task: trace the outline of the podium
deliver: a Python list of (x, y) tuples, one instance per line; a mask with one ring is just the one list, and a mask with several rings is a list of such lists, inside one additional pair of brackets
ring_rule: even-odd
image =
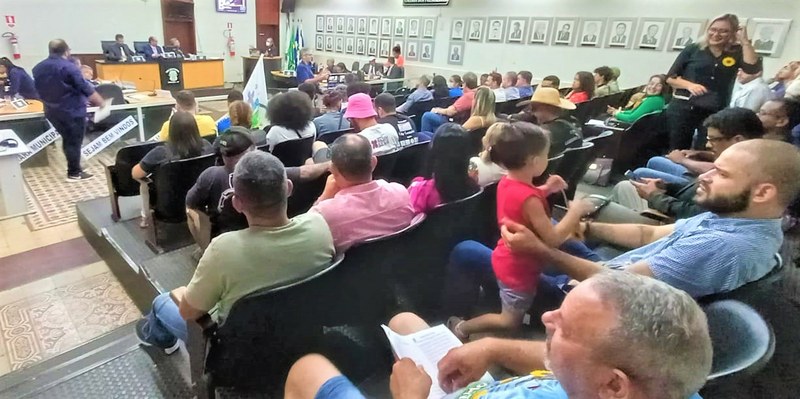
[(160, 80), (162, 89), (172, 91), (179, 91), (184, 89), (184, 81), (183, 64), (181, 60), (177, 58), (162, 58), (158, 60)]

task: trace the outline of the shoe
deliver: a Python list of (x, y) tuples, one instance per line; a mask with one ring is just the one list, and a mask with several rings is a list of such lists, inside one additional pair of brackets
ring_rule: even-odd
[(140, 221), (139, 226), (140, 228), (145, 229), (149, 227), (150, 226), (149, 222), (146, 217), (142, 217)]
[(94, 175), (83, 171), (79, 173), (81, 174), (75, 175), (68, 175), (68, 176), (66, 180), (68, 182), (78, 182), (80, 181), (89, 179), (93, 177)]
[(176, 338), (174, 343), (168, 347), (164, 347), (158, 346), (146, 340), (144, 330), (147, 324), (147, 320), (143, 318), (138, 321), (135, 326), (135, 330), (136, 336), (141, 346), (149, 347), (152, 346), (156, 346), (163, 350), (166, 355), (170, 355), (175, 352), (180, 348), (180, 340)]
[(449, 317), (446, 323), (446, 326), (460, 341), (465, 342), (469, 339), (469, 336), (464, 334), (460, 332), (459, 325), (464, 322), (464, 319), (456, 316)]

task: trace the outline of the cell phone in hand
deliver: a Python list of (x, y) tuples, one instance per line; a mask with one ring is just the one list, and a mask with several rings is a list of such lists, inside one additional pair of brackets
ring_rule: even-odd
[(625, 177), (629, 180), (638, 182), (640, 179), (634, 175), (632, 171), (631, 170), (627, 170), (624, 174)]

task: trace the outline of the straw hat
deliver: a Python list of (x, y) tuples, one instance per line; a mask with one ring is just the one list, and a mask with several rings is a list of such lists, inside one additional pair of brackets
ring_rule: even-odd
[(544, 87), (540, 87), (535, 90), (531, 99), (520, 103), (519, 105), (522, 106), (522, 103), (528, 104), (533, 103), (537, 103), (549, 105), (568, 110), (573, 110), (577, 107), (575, 104), (565, 99), (561, 98), (558, 90), (554, 88)]

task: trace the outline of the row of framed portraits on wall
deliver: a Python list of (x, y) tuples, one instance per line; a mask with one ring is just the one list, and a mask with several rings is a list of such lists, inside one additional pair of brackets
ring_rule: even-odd
[(316, 33), (320, 33), (387, 37), (427, 39), (433, 39), (435, 34), (437, 17), (388, 17), (317, 15), (316, 20)]
[[(454, 18), (451, 23), (450, 34), (450, 42), (461, 41), (479, 43), (500, 43), (563, 46), (596, 47), (651, 50), (660, 51), (666, 48), (673, 51), (678, 51), (695, 42), (704, 35), (708, 20), (691, 18), (588, 18), (510, 17)], [(791, 20), (753, 18), (749, 22), (743, 19), (742, 24), (748, 27), (756, 52), (768, 56), (778, 56), (790, 28)]]
[(368, 56), (373, 56), (383, 58), (388, 58), (391, 54), (391, 48), (398, 46), (403, 50), (405, 59), (410, 61), (433, 62), (434, 52), (434, 40), (404, 40), (401, 38), (374, 38), (354, 36), (334, 35), (329, 35), (317, 34), (315, 41), (315, 50), (333, 53)]

